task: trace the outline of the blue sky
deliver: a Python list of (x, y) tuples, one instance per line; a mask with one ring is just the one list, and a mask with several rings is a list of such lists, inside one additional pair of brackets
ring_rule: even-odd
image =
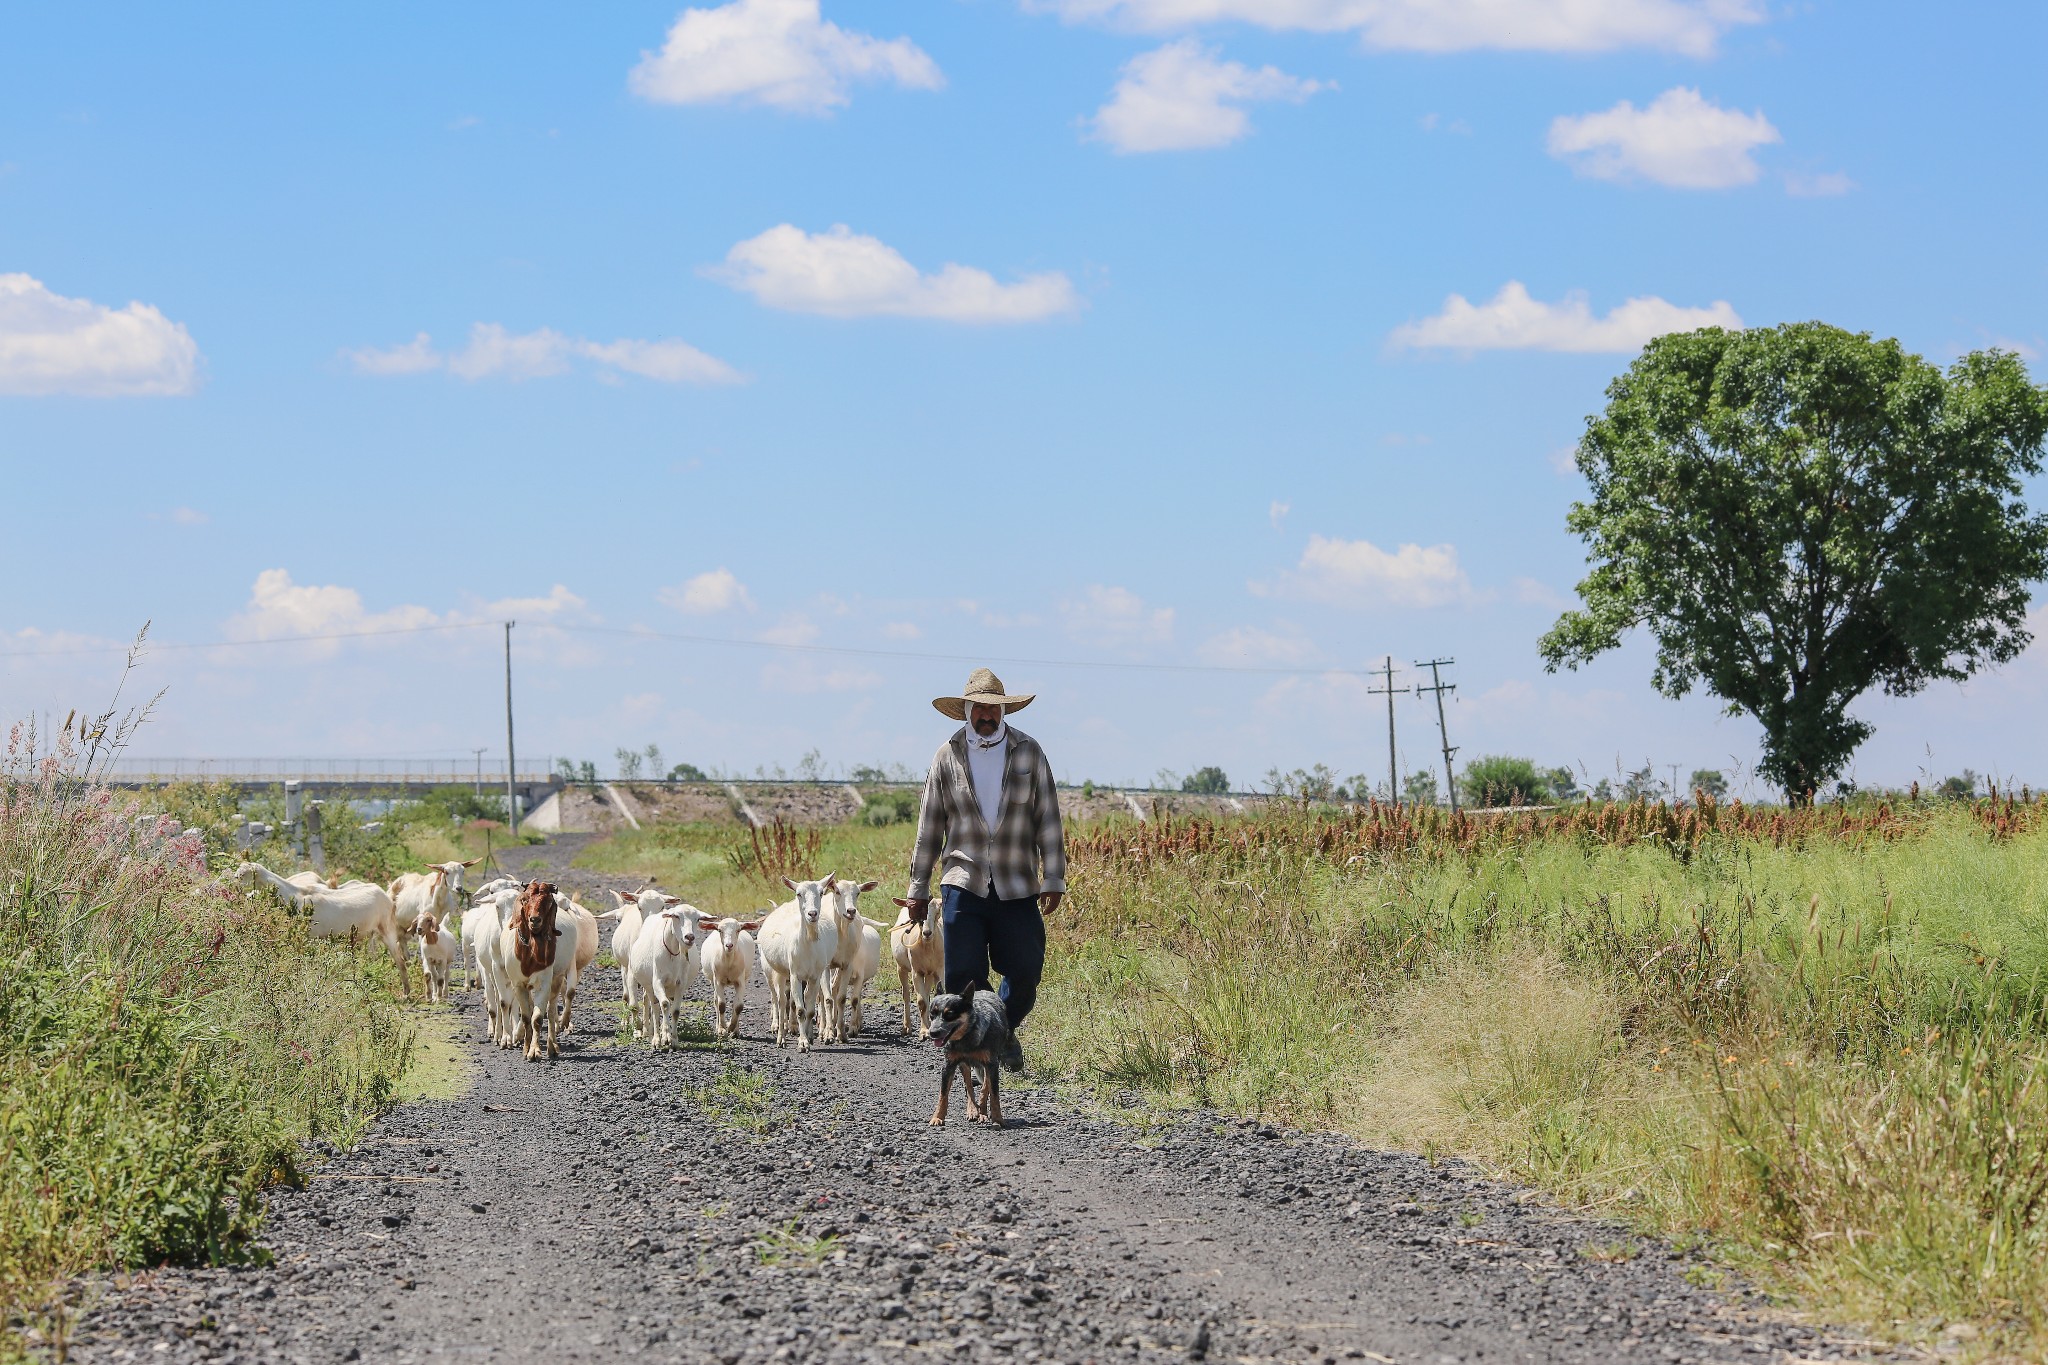
[[(45, 7), (15, 13), (0, 58), (0, 449), (15, 511), (0, 550), (0, 691), (14, 715), (98, 701), (119, 657), (92, 651), (151, 621), (166, 644), (274, 638), (515, 617), (523, 752), (597, 758), (649, 742), (704, 766), (924, 760), (945, 729), (925, 700), (960, 683), (964, 662), (646, 641), (570, 627), (1051, 662), (999, 664), (1063, 775), (1125, 781), (1216, 762), (1244, 783), (1274, 765), (1384, 771), (1384, 713), (1350, 669), (1455, 656), (1454, 743), (1586, 767), (1753, 763), (1752, 723), (1654, 695), (1641, 642), (1578, 674), (1544, 675), (1533, 650), (1582, 570), (1562, 516), (1580, 486), (1561, 456), (1642, 339), (1677, 326), (1817, 319), (1892, 336), (1940, 363), (1982, 345), (2045, 349), (2039, 61), (2048, 20), (2037, 7), (1612, 0), (743, 0), (730, 5)], [(455, 756), (503, 740), (496, 632), (448, 630), (338, 642), (153, 653), (137, 685), (170, 690), (138, 753)], [(2048, 678), (2038, 650), (1989, 679), (1861, 708), (1879, 729), (1855, 764), (1867, 783), (1963, 768), (2048, 779), (2036, 716)], [(1402, 699), (1403, 769), (1430, 761), (1434, 716)], [(1132, 664), (1301, 669), (1295, 674), (1139, 670)]]

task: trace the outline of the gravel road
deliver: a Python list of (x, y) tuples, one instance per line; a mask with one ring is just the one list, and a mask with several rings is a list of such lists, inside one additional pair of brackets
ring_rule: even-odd
[[(1742, 1362), (1852, 1358), (1857, 1345), (1767, 1318), (1687, 1281), (1689, 1260), (1609, 1226), (1570, 1218), (1464, 1167), (1201, 1114), (1165, 1121), (1088, 1109), (1026, 1084), (1005, 1088), (1008, 1128), (927, 1127), (937, 1073), (931, 1051), (901, 1038), (891, 1004), (874, 1001), (861, 1041), (800, 1056), (765, 1043), (765, 996), (752, 993), (740, 1042), (655, 1054), (614, 1034), (615, 972), (587, 976), (573, 1036), (552, 1067), (486, 1046), (476, 994), (458, 995), (454, 1013), (479, 1074), (461, 1100), (409, 1103), (319, 1169), (309, 1189), (274, 1195), (267, 1267), (148, 1272), (111, 1282), (76, 1334), (74, 1359), (104, 1361), (686, 1361), (1287, 1361)], [(561, 880), (588, 893), (605, 879), (560, 871)], [(545, 857), (564, 861), (578, 841), (564, 837)]]

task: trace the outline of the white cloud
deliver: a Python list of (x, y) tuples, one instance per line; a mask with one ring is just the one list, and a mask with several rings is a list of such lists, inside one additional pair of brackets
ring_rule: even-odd
[(1720, 300), (1705, 308), (1686, 308), (1652, 295), (1629, 299), (1599, 319), (1593, 316), (1585, 293), (1573, 292), (1555, 305), (1534, 300), (1519, 281), (1510, 281), (1487, 304), (1475, 305), (1461, 295), (1451, 294), (1438, 315), (1397, 328), (1389, 338), (1392, 345), (1405, 348), (1526, 349), (1582, 353), (1623, 353), (1636, 350), (1658, 335), (1712, 326), (1738, 330), (1744, 324), (1729, 303)]
[(1675, 86), (1639, 110), (1627, 99), (1604, 111), (1554, 119), (1546, 141), (1550, 155), (1570, 161), (1579, 175), (1619, 181), (1640, 177), (1665, 186), (1688, 189), (1722, 189), (1753, 183), (1762, 173), (1752, 154), (1756, 148), (1782, 141), (1779, 132), (1760, 111), (1748, 114), (1719, 107), (1702, 97), (1697, 89)]
[(99, 397), (184, 395), (195, 391), (199, 384), (200, 353), (184, 326), (169, 321), (158, 309), (135, 301), (120, 309), (58, 295), (26, 273), (0, 274), (0, 394), (44, 396), (62, 394)]
[(1085, 643), (1108, 646), (1131, 647), (1164, 643), (1171, 639), (1175, 616), (1173, 608), (1149, 608), (1139, 596), (1120, 586), (1090, 585), (1080, 597), (1061, 603), (1061, 617), (1070, 636)]
[(1447, 543), (1428, 547), (1405, 543), (1390, 553), (1365, 540), (1354, 541), (1312, 534), (1297, 566), (1273, 581), (1248, 584), (1254, 595), (1302, 599), (1351, 608), (1391, 607), (1432, 608), (1469, 602), (1476, 597), (1466, 575), (1459, 565), (1455, 547)]
[(564, 373), (572, 347), (571, 338), (546, 327), (527, 333), (513, 333), (496, 323), (478, 323), (472, 327), (467, 347), (447, 357), (447, 368), (462, 379), (475, 380), (488, 377), (518, 381)]
[(927, 318), (966, 323), (1012, 323), (1036, 321), (1075, 310), (1081, 303), (1066, 274), (1046, 271), (1004, 285), (984, 270), (949, 263), (933, 274), (922, 274), (895, 250), (875, 237), (854, 234), (843, 223), (816, 235), (784, 223), (733, 246), (722, 266), (706, 268), (707, 276), (754, 296), (758, 302), (773, 308), (847, 318), (882, 315)]
[(1368, 48), (1439, 53), (1476, 50), (1595, 52), (1641, 47), (1703, 57), (1713, 54), (1722, 33), (1737, 25), (1762, 22), (1764, 9), (1754, 0), (1023, 0), (1026, 10), (1054, 13), (1071, 22), (1100, 22), (1142, 31), (1164, 31), (1225, 22), (1240, 22), (1276, 30), (1358, 33)]
[(600, 379), (616, 379), (619, 370), (664, 383), (711, 385), (743, 383), (746, 376), (725, 362), (679, 340), (621, 339), (605, 343), (572, 337), (548, 328), (515, 334), (497, 323), (476, 323), (465, 348), (447, 355), (437, 350), (429, 334), (421, 331), (410, 342), (386, 348), (367, 347), (343, 353), (360, 373), (381, 376), (401, 376), (443, 369), (469, 381), (490, 378), (518, 381), (567, 373), (575, 358), (596, 362)]
[(688, 615), (713, 615), (736, 609), (754, 610), (754, 602), (748, 590), (729, 569), (722, 567), (697, 574), (680, 585), (661, 588), (657, 596), (662, 603)]
[(646, 53), (629, 75), (629, 89), (650, 102), (678, 104), (737, 102), (760, 104), (790, 112), (824, 113), (847, 103), (854, 82), (890, 82), (912, 89), (937, 90), (946, 82), (932, 58), (905, 37), (886, 41), (839, 28), (821, 17), (818, 0), (737, 0), (714, 9), (685, 9), (670, 29), (660, 53)]
[(1799, 198), (1836, 197), (1850, 193), (1856, 186), (1851, 177), (1844, 172), (1813, 173), (1787, 172), (1784, 177), (1785, 188), (1788, 195)]
[(321, 586), (296, 584), (287, 569), (277, 568), (259, 572), (246, 607), (228, 622), (227, 634), (234, 639), (256, 639), (386, 629), (438, 624), (442, 619), (426, 607), (403, 605), (381, 612), (369, 612), (356, 589), (332, 585)]
[(787, 613), (776, 625), (761, 632), (758, 638), (764, 642), (787, 645), (805, 645), (814, 642), (820, 633), (818, 627), (801, 613)]
[(1531, 577), (1517, 577), (1512, 584), (1513, 598), (1517, 603), (1554, 610), (1562, 610), (1571, 605), (1570, 601), (1548, 585)]
[(624, 339), (608, 343), (579, 342), (576, 347), (578, 354), (607, 366), (661, 382), (718, 385), (743, 382), (744, 376), (725, 362), (679, 340), (650, 341)]
[(1273, 500), (1269, 506), (1269, 522), (1276, 531), (1281, 530), (1285, 520), (1291, 510), (1291, 504), (1285, 501)]
[(359, 372), (376, 375), (401, 375), (425, 372), (439, 368), (445, 363), (444, 358), (434, 346), (428, 333), (420, 331), (410, 342), (385, 348), (366, 347), (344, 352), (345, 356)]
[(207, 524), (210, 520), (208, 514), (188, 506), (178, 506), (165, 513), (152, 512), (147, 514), (151, 521), (166, 521), (183, 526), (195, 526)]
[(1238, 626), (1212, 636), (1198, 647), (1197, 653), (1205, 662), (1226, 666), (1291, 666), (1311, 662), (1320, 652), (1313, 642), (1293, 626), (1284, 626), (1277, 632), (1249, 626)]
[(813, 657), (772, 662), (762, 667), (761, 682), (768, 690), (797, 695), (873, 690), (885, 681), (879, 673), (858, 665), (821, 662)]
[(923, 631), (915, 623), (904, 621), (886, 623), (883, 627), (883, 637), (894, 640), (915, 640), (921, 638)]
[(1299, 104), (1332, 84), (1294, 77), (1270, 65), (1254, 70), (1236, 62), (1219, 60), (1217, 53), (1189, 37), (1132, 58), (1124, 67), (1110, 99), (1092, 118), (1092, 135), (1122, 154), (1222, 147), (1243, 138), (1251, 127), (1241, 103), (1280, 99)]
[(555, 584), (546, 596), (507, 598), (487, 603), (480, 608), (480, 614), (491, 619), (538, 619), (545, 620), (581, 613), (587, 605), (584, 599), (561, 584)]

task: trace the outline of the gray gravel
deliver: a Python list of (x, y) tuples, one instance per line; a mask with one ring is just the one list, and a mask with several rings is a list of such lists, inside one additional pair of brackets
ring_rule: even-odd
[(617, 998), (617, 974), (599, 969), (586, 982), (576, 1032), (551, 1068), (486, 1046), (475, 993), (454, 1006), (481, 1073), (463, 1100), (409, 1104), (390, 1114), (361, 1146), (326, 1163), (309, 1189), (274, 1195), (266, 1267), (151, 1272), (110, 1282), (77, 1334), (79, 1361), (413, 1361), (464, 1357), (511, 1361), (1156, 1361), (1755, 1361), (1851, 1358), (1855, 1344), (1780, 1322), (1687, 1282), (1685, 1257), (1606, 1225), (1573, 1219), (1465, 1167), (1200, 1114), (1161, 1124), (1081, 1109), (1029, 1084), (1006, 1085), (1007, 1129), (926, 1126), (937, 1086), (933, 1053), (898, 1036), (892, 1003), (875, 1002), (860, 1041), (799, 1056), (764, 1043), (766, 1004), (755, 990), (738, 1044), (655, 1054), (619, 1038), (599, 1002)]

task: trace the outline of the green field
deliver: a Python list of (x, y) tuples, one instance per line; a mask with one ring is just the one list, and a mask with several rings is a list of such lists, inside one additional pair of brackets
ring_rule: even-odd
[[(1161, 1106), (1207, 1104), (1428, 1152), (1461, 1155), (1607, 1216), (1712, 1249), (1717, 1261), (1815, 1314), (1903, 1340), (1968, 1339), (1971, 1352), (2038, 1357), (2048, 1346), (2048, 838), (2039, 804), (2013, 802), (1789, 811), (1608, 808), (1480, 823), (1381, 812), (1287, 811), (1221, 826), (1097, 825), (1072, 830), (1073, 892), (1058, 918), (1042, 1003), (1030, 1029), (1035, 1067), (1072, 1084), (1136, 1094)], [(743, 838), (727, 828), (661, 826), (592, 846), (585, 865), (650, 875), (709, 910), (747, 912), (768, 903), (768, 881), (736, 867)], [(904, 826), (818, 830), (817, 869), (901, 882), (911, 832)]]
[[(1962, 1341), (1967, 1355), (2040, 1359), (2048, 1338), (2048, 806), (2006, 801), (1799, 810), (1588, 806), (1479, 822), (1438, 813), (1281, 807), (1224, 824), (1105, 822), (1071, 828), (1072, 892), (1055, 921), (1047, 981), (1027, 1037), (1041, 1077), (1170, 1109), (1199, 1103), (1478, 1162), (1585, 1209), (1694, 1244), (1795, 1307), (1893, 1339)], [(251, 1256), (263, 1184), (295, 1177), (304, 1139), (349, 1140), (384, 1103), (465, 1084), (439, 1019), (405, 1019), (380, 958), (314, 942), (267, 898), (219, 891), (174, 844), (138, 843), (127, 812), (107, 793), (16, 777), (5, 787), (0, 912), (21, 926), (1, 983), (0, 1296), (19, 1333), (62, 1334), (66, 1278), (90, 1266)], [(874, 917), (903, 886), (912, 829), (902, 822), (749, 832), (729, 826), (658, 825), (591, 844), (579, 865), (658, 883), (713, 913), (749, 915), (782, 898), (781, 874), (875, 878)], [(469, 847), (482, 833), (447, 811), (357, 846), (367, 869)]]

